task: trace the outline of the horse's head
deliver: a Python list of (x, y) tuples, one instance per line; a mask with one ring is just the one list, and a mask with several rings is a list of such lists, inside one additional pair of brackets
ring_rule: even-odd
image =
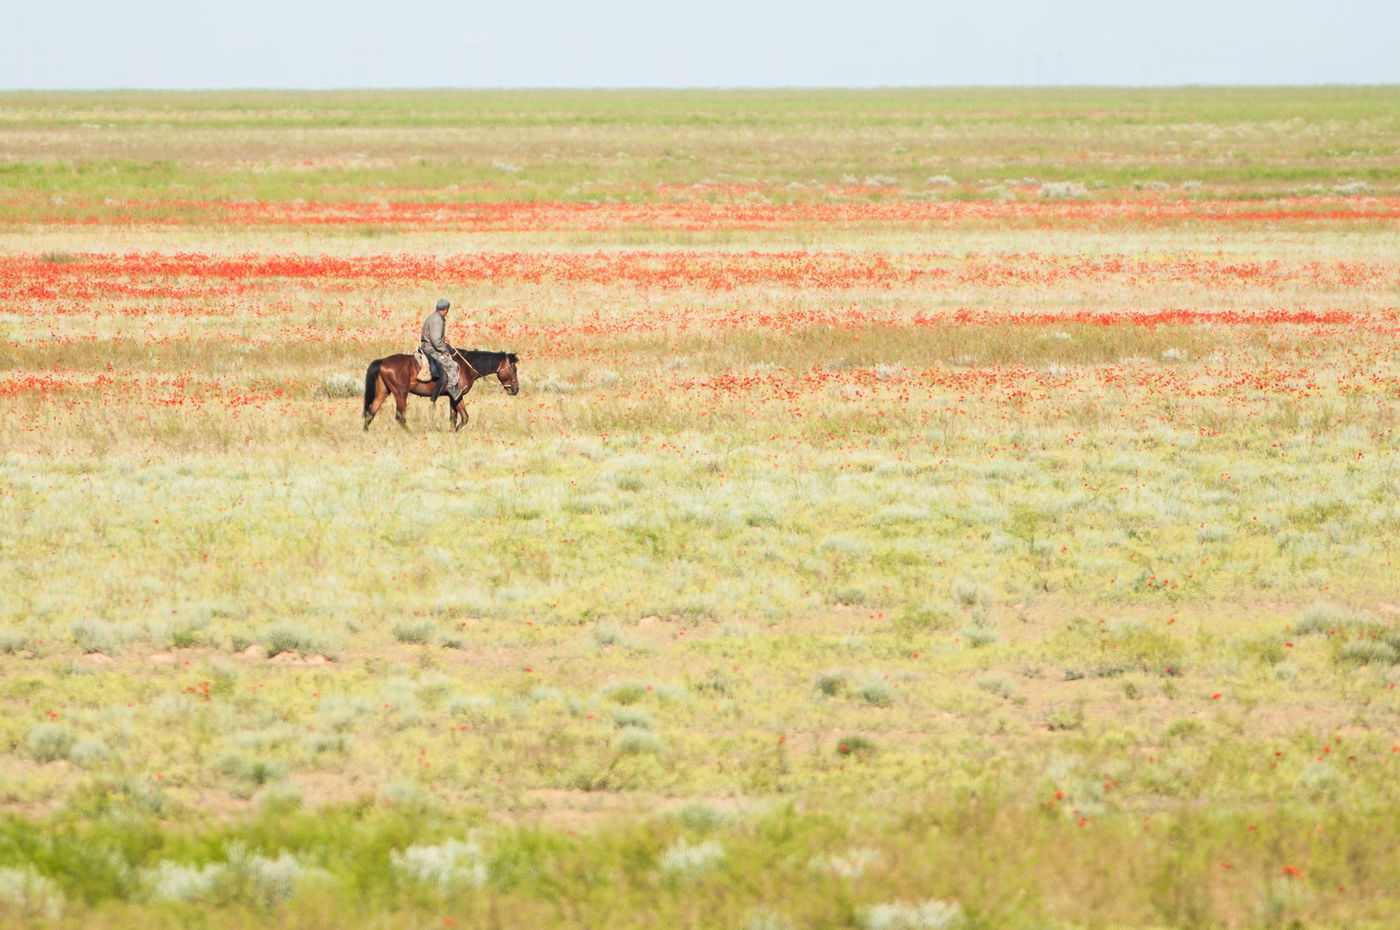
[(495, 372), (505, 392), (512, 396), (518, 394), (519, 388), (517, 369), (518, 357), (512, 353), (506, 355), (496, 367)]

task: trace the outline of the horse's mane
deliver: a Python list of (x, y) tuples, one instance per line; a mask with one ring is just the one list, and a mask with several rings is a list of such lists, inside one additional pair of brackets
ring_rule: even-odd
[(457, 349), (457, 353), (474, 369), (483, 374), (490, 373), (506, 358), (513, 364), (518, 363), (518, 356), (514, 353), (479, 350), (465, 350)]

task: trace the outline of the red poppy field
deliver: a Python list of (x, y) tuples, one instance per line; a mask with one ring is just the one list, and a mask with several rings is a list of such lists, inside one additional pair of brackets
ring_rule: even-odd
[[(1400, 178), (1393, 90), (1165, 91), (472, 95), (0, 95), (0, 512), (8, 529), (0, 592), (0, 917), (17, 926), (200, 926), (897, 927), (1386, 927), (1399, 916), (1400, 522)], [(403, 430), (387, 410), (361, 429), (369, 361), (411, 348), (439, 296), (454, 345), (518, 353), (521, 393), (511, 398), (489, 377), (467, 394), (468, 428), (451, 434), (443, 406), (412, 398)]]

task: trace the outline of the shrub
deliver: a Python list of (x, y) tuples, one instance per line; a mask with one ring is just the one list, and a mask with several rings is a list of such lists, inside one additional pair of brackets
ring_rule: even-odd
[(1005, 698), (1009, 698), (1013, 692), (1013, 687), (1010, 681), (1003, 675), (994, 673), (977, 678), (975, 684), (978, 689)]
[(12, 654), (29, 649), (29, 636), (16, 630), (0, 629), (0, 654)]
[(317, 654), (332, 656), (335, 650), (315, 634), (301, 627), (287, 624), (266, 627), (259, 635), (259, 640), (265, 647), (269, 658), (284, 652), (294, 652), (304, 655), (313, 655)]
[(432, 641), (437, 632), (436, 624), (430, 618), (415, 622), (400, 621), (393, 624), (392, 631), (397, 641), (401, 643), (412, 644), (423, 644)]
[(844, 853), (815, 857), (811, 863), (811, 868), (817, 871), (829, 872), (845, 878), (859, 878), (869, 867), (883, 865), (884, 860), (881, 852), (877, 849), (861, 847), (848, 849)]
[(647, 686), (639, 681), (629, 679), (609, 683), (603, 687), (601, 694), (605, 697), (623, 705), (633, 704), (642, 699), (647, 693)]
[(888, 682), (881, 678), (871, 678), (860, 685), (855, 689), (855, 694), (866, 702), (875, 706), (886, 707), (893, 705), (895, 698), (895, 691)]
[(612, 718), (619, 727), (635, 727), (648, 730), (653, 729), (653, 722), (649, 713), (645, 709), (638, 707), (624, 706), (615, 708), (612, 712)]
[(960, 906), (955, 902), (929, 900), (915, 906), (898, 903), (879, 904), (860, 913), (859, 925), (865, 930), (949, 930), (965, 925), (965, 918)]
[(337, 372), (325, 378), (320, 387), (320, 394), (331, 398), (358, 397), (363, 389), (363, 380), (342, 372)]
[(698, 832), (705, 833), (726, 827), (732, 822), (732, 817), (709, 804), (696, 800), (692, 800), (677, 810), (676, 816), (681, 823), (688, 828)]
[(259, 785), (263, 785), (281, 778), (285, 772), (285, 767), (280, 761), (249, 756), (241, 753), (229, 753), (218, 759), (217, 768), (222, 774)]
[(227, 868), (231, 881), (249, 898), (262, 905), (270, 907), (290, 899), (295, 892), (296, 884), (305, 872), (304, 866), (291, 854), (283, 851), (275, 860), (253, 853), (240, 843), (234, 842), (226, 847)]
[(213, 898), (216, 892), (228, 879), (228, 868), (222, 863), (212, 863), (201, 866), (187, 865), (163, 860), (141, 874), (141, 882), (150, 898), (157, 900), (171, 900), (189, 903), (207, 901)]
[(101, 620), (90, 619), (81, 621), (74, 621), (69, 628), (71, 635), (84, 653), (99, 653), (111, 656), (117, 655), (132, 638), (131, 631), (127, 629), (119, 629)]
[(1295, 632), (1301, 635), (1318, 633), (1327, 634), (1340, 627), (1345, 620), (1345, 616), (1339, 609), (1332, 605), (1324, 603), (1315, 603), (1304, 610), (1295, 622), (1294, 627)]
[(489, 877), (486, 858), (479, 844), (473, 841), (449, 839), (440, 844), (410, 846), (401, 853), (391, 853), (392, 867), (406, 880), (431, 886), (445, 893), (464, 888), (478, 888), (485, 885)]
[(618, 734), (615, 740), (615, 747), (621, 754), (634, 755), (659, 752), (662, 748), (662, 744), (659, 738), (648, 730), (633, 726), (624, 726)]
[(1047, 182), (1041, 185), (1039, 189), (1040, 196), (1046, 198), (1074, 198), (1086, 196), (1087, 190), (1083, 184), (1071, 181), (1063, 182)]
[(1339, 660), (1360, 665), (1381, 664), (1395, 664), (1400, 657), (1396, 649), (1387, 642), (1370, 639), (1359, 639), (1346, 642), (1337, 653)]
[(44, 723), (34, 727), (28, 732), (27, 743), (30, 756), (40, 764), (67, 758), (75, 743), (75, 737), (66, 725), (59, 723)]
[(1062, 731), (1082, 728), (1084, 720), (1084, 713), (1082, 705), (1076, 704), (1070, 707), (1061, 708), (1050, 713), (1046, 719), (1047, 728), (1053, 731)]
[(617, 621), (599, 621), (592, 631), (592, 636), (596, 645), (600, 648), (604, 647), (624, 644), (624, 638), (622, 630)]
[(960, 605), (966, 608), (971, 608), (984, 598), (982, 587), (977, 582), (970, 579), (960, 578), (954, 582), (952, 593), (955, 599)]
[(959, 630), (959, 637), (971, 648), (978, 648), (996, 643), (999, 638), (998, 632), (992, 627), (980, 625), (973, 625)]
[(660, 857), (659, 865), (662, 872), (687, 876), (693, 876), (716, 866), (724, 860), (725, 854), (723, 847), (716, 839), (693, 845), (681, 838), (665, 850)]
[(847, 673), (836, 668), (818, 673), (814, 681), (814, 685), (818, 693), (830, 697), (838, 695), (847, 687), (848, 681)]
[(838, 755), (868, 754), (874, 751), (876, 747), (872, 741), (859, 734), (849, 734), (838, 739), (836, 749)]
[(108, 748), (104, 742), (99, 739), (88, 737), (76, 740), (67, 753), (67, 757), (77, 765), (85, 767), (99, 763), (108, 756)]
[(55, 881), (38, 873), (31, 865), (23, 868), (0, 868), (0, 902), (16, 909), (21, 917), (38, 917), (54, 920), (58, 920), (64, 905), (64, 895)]

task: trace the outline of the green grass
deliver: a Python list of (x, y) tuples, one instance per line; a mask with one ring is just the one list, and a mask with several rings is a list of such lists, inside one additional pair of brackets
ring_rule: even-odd
[[(1400, 183), (1396, 141), (1400, 91), (1393, 87), (957, 90), (600, 92), (564, 91), (317, 93), (268, 92), (159, 94), (0, 93), (9, 121), (51, 134), (74, 133), (97, 142), (95, 155), (75, 161), (68, 146), (26, 141), (0, 165), (0, 191), (10, 192), (10, 221), (29, 216), (56, 197), (74, 202), (55, 211), (77, 218), (102, 213), (101, 200), (311, 199), (380, 197), (385, 186), (403, 199), (436, 201), (662, 199), (659, 187), (714, 183), (763, 184), (780, 197), (789, 184), (839, 185), (844, 178), (891, 177), (908, 191), (921, 192), (928, 177), (950, 175), (966, 193), (1009, 178), (1076, 182), (1117, 191), (1153, 182), (1197, 181), (1231, 197), (1360, 179), (1386, 191)], [(129, 154), (117, 160), (100, 154), (119, 133)], [(124, 208), (137, 221), (155, 208)], [(230, 164), (209, 164), (212, 151)]]

